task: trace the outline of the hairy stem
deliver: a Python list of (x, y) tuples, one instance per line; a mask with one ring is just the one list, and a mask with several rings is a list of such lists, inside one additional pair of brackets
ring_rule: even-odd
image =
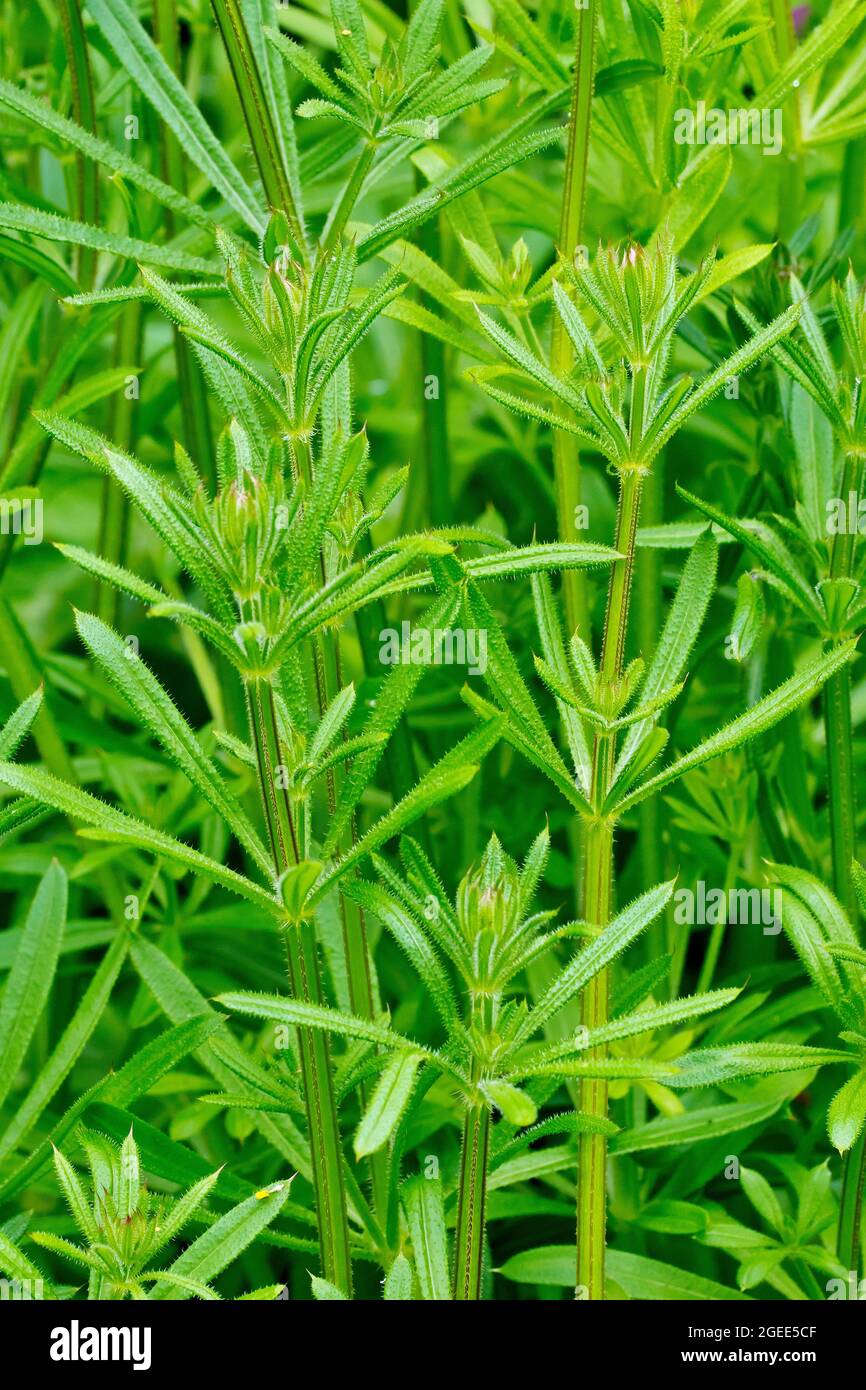
[[(123, 564), (128, 527), (129, 505), (127, 498), (113, 479), (105, 477), (103, 484), (98, 551), (103, 557), (115, 564)], [(141, 345), (142, 315), (140, 302), (134, 302), (124, 307), (116, 333), (115, 358), (118, 365), (137, 363)], [(136, 397), (125, 392), (116, 396), (111, 406), (110, 437), (122, 451), (129, 449), (136, 434)], [(97, 586), (97, 612), (104, 621), (113, 625), (117, 609), (118, 593), (113, 585), (100, 581)]]
[(847, 666), (827, 680), (823, 695), (827, 761), (832, 870), (834, 891), (852, 920), (856, 920), (856, 899), (853, 888), (851, 870), (855, 849), (855, 793), (851, 711), (851, 685), (850, 672)]
[[(216, 468), (212, 433), (204, 382), (188, 340), (177, 326), (173, 324), (173, 339), (184, 442), (188, 451), (210, 487), (216, 486)], [(181, 68), (176, 0), (154, 0), (153, 21), (155, 39), (171, 69), (180, 77)], [(160, 129), (162, 171), (166, 181), (180, 191), (185, 191), (187, 182), (183, 151), (175, 135), (164, 125)], [(165, 209), (163, 215), (169, 237), (175, 233), (175, 219), (171, 209)]]
[[(298, 1029), (300, 1061), (309, 1132), (323, 1276), (351, 1297), (352, 1277), (342, 1152), (328, 1036), (320, 1030)], [(273, 690), (268, 681), (256, 680), (248, 688), (250, 723), (258, 770), (259, 785), (276, 875), (280, 876), (303, 856), (288, 791), (280, 786), (278, 770), (282, 763)], [(323, 1002), (315, 929), (309, 921), (285, 924), (285, 937), (290, 988), (295, 998), (318, 1004)]]
[[(582, 236), (591, 122), (591, 107), (594, 77), (596, 14), (595, 0), (590, 0), (589, 6), (577, 11), (577, 34), (559, 235), (559, 250), (564, 259), (573, 260)], [(580, 539), (575, 523), (580, 496), (580, 461), (575, 439), (561, 431), (554, 431), (553, 451), (558, 539), (565, 541)], [(579, 570), (568, 570), (562, 575), (568, 633), (572, 633), (582, 624), (585, 608), (583, 576)], [(551, 351), (551, 366), (557, 376), (567, 376), (573, 361), (573, 348), (557, 315), (554, 321)]]
[(455, 1264), (454, 1297), (457, 1301), (477, 1300), (481, 1298), (490, 1120), (490, 1110), (482, 1103), (469, 1106), (464, 1122), (460, 1163), (458, 1208), (455, 1232)]
[(299, 251), (303, 254), (305, 243), (301, 218), (292, 190), (261, 75), (244, 18), (240, 0), (211, 0), (213, 11), (231, 67), (235, 90), (240, 103), (267, 201), (271, 208), (285, 213)]
[[(59, 11), (71, 88), (73, 114), (76, 122), (96, 135), (96, 113), (91, 68), (81, 12), (80, 0), (60, 0)], [(98, 171), (95, 163), (80, 152), (76, 154), (76, 215), (78, 219), (94, 226), (98, 218)], [(78, 280), (83, 287), (91, 286), (96, 263), (96, 253), (90, 248), (76, 247), (75, 261)]]
[[(604, 1265), (606, 1218), (606, 1173), (607, 1143), (604, 1135), (588, 1134), (581, 1136), (579, 1144), (577, 1197), (577, 1258), (576, 1279), (577, 1297), (595, 1301), (604, 1299)], [(610, 919), (613, 829), (609, 821), (599, 819), (587, 832), (584, 863), (585, 877), (585, 912), (587, 920), (601, 927)], [(582, 1024), (591, 1030), (607, 1021), (609, 980), (605, 969), (590, 982), (582, 996)], [(580, 1108), (582, 1112), (603, 1118), (607, 1115), (608, 1083), (603, 1079), (588, 1079), (581, 1083)], [(604, 1054), (604, 1047), (586, 1055), (596, 1057)]]
[(845, 1270), (854, 1272), (859, 1280), (863, 1192), (866, 1179), (866, 1128), (864, 1128), (851, 1150), (846, 1154), (843, 1166), (843, 1176), (837, 1242), (837, 1255)]
[[(788, 150), (780, 161), (778, 228), (781, 236), (790, 235), (800, 224), (804, 215), (805, 181), (802, 152), (800, 101), (798, 91), (793, 91), (784, 106), (785, 119), (790, 119), (791, 137), (786, 139)], [(796, 44), (790, 0), (770, 0), (776, 54), (779, 66), (783, 66), (792, 54)]]
[[(589, 1134), (581, 1136), (579, 1147), (577, 1229), (577, 1296), (596, 1301), (604, 1298), (604, 1263), (606, 1212), (606, 1138), (602, 1135)], [(627, 628), (641, 490), (641, 472), (634, 470), (622, 473), (614, 548), (625, 557), (612, 565), (607, 601), (600, 671), (603, 681), (612, 686), (621, 675)], [(598, 814), (587, 828), (584, 864), (584, 916), (588, 922), (602, 928), (610, 919), (613, 869), (613, 823), (599, 810), (612, 780), (616, 742), (601, 733), (594, 740), (592, 797)], [(600, 972), (585, 989), (582, 999), (582, 1023), (591, 1030), (607, 1022), (609, 981), (607, 970)], [(585, 1080), (581, 1087), (581, 1111), (605, 1119), (607, 1112), (608, 1088), (605, 1080)]]
[[(827, 765), (833, 889), (853, 923), (857, 921), (857, 901), (852, 878), (852, 866), (856, 851), (856, 802), (852, 720), (850, 667), (846, 666), (828, 679), (823, 692), (823, 704)], [(847, 1270), (859, 1271), (860, 1220), (863, 1188), (866, 1178), (866, 1136), (862, 1135), (843, 1160), (843, 1178), (836, 1252)], [(834, 536), (830, 558), (830, 573), (834, 579), (850, 577), (854, 569), (856, 536), (852, 531)], [(843, 465), (842, 495), (846, 503), (850, 493), (863, 485), (860, 461), (847, 452)]]

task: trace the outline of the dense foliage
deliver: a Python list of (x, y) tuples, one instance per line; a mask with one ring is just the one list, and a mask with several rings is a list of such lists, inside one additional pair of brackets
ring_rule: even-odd
[(8, 1296), (90, 1299), (833, 1299), (859, 1296), (866, 1137), (866, 874), (858, 861), (866, 688), (860, 664), (866, 440), (866, 1), (703, 0), (400, 0), (42, 0), (2, 7), (0, 302), (0, 1268)]

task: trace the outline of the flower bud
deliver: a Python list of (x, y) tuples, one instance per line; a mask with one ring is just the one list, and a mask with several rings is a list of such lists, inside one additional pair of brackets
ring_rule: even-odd
[(470, 870), (462, 880), (457, 893), (457, 911), (462, 930), (469, 941), (473, 941), (486, 934), (496, 942), (507, 937), (517, 924), (519, 908), (519, 879), (515, 865), (503, 852), (497, 837), (492, 836), (479, 866)]

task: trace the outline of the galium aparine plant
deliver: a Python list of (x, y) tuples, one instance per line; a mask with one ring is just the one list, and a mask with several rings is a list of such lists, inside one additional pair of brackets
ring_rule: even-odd
[[(63, 0), (38, 29), (5, 16), (0, 224), (0, 895), (0, 1275), (12, 1296), (63, 1299), (707, 1299), (813, 1300), (860, 1296), (866, 1147), (860, 665), (866, 328), (863, 254), (866, 4), (693, 3), (490, 5), (311, 3)], [(702, 891), (726, 906), (713, 920), (676, 914), (675, 895)], [(780, 905), (771, 925), (729, 907), (766, 892)]]

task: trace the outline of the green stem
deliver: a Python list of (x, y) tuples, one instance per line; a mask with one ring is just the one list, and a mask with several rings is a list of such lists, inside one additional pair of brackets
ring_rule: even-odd
[[(851, 918), (856, 922), (857, 908), (850, 869), (856, 852), (856, 799), (854, 773), (850, 669), (846, 668), (830, 678), (824, 689), (824, 717), (827, 753), (828, 793), (834, 890)], [(849, 578), (854, 570), (856, 535), (850, 530), (833, 537), (830, 558), (830, 574), (833, 579)], [(842, 479), (842, 496), (847, 504), (849, 493), (857, 491), (861, 483), (861, 462), (848, 452), (844, 461)]]
[[(847, 666), (829, 679), (822, 691), (827, 762), (832, 871), (834, 890), (853, 923), (857, 921), (857, 901), (852, 878), (852, 866), (856, 851), (856, 801), (851, 708), (851, 669)], [(836, 1252), (847, 1270), (859, 1271), (860, 1222), (863, 1187), (866, 1176), (866, 1135), (865, 1131), (843, 1160), (843, 1178)], [(830, 554), (830, 573), (833, 578), (849, 577), (854, 571), (856, 537), (854, 532), (835, 535)], [(849, 453), (845, 456), (842, 479), (842, 493), (846, 506), (849, 493), (862, 487), (862, 470), (859, 461)]]
[[(662, 624), (662, 577), (661, 552), (651, 546), (639, 550), (636, 560), (636, 617), (639, 652), (647, 659), (655, 647)], [(638, 831), (636, 848), (640, 867), (641, 882), (644, 890), (650, 889), (664, 877), (663, 831), (660, 798), (652, 795), (638, 807)], [(663, 452), (657, 459), (652, 473), (645, 482), (641, 516), (643, 525), (655, 525), (663, 522), (663, 474), (664, 456)], [(665, 917), (663, 915), (647, 929), (645, 950), (648, 960), (657, 958), (667, 950)]]
[[(594, 1301), (604, 1299), (604, 1265), (606, 1222), (606, 1170), (607, 1148), (605, 1135), (589, 1134), (581, 1136), (579, 1144), (577, 1199), (577, 1257), (576, 1280), (578, 1296)], [(608, 820), (600, 820), (590, 825), (586, 838), (584, 865), (585, 879), (585, 912), (587, 920), (601, 927), (609, 920), (611, 893), (613, 827)], [(607, 1022), (609, 980), (605, 969), (590, 982), (582, 996), (582, 1024), (590, 1030)], [(581, 1084), (580, 1110), (584, 1113), (603, 1118), (607, 1115), (608, 1083), (603, 1079), (588, 1079)], [(604, 1047), (589, 1053), (593, 1058), (604, 1054)]]
[(834, 891), (852, 920), (856, 922), (857, 906), (852, 881), (851, 868), (855, 853), (855, 793), (851, 712), (851, 683), (849, 667), (845, 667), (829, 679), (824, 688), (824, 716), (827, 752), (828, 790), (832, 867)]
[[(606, 1213), (606, 1140), (603, 1135), (589, 1134), (580, 1137), (578, 1167), (577, 1232), (577, 1295), (592, 1300), (604, 1299), (604, 1264)], [(621, 474), (615, 549), (625, 557), (612, 566), (605, 619), (600, 673), (603, 682), (612, 687), (621, 675), (626, 638), (642, 480), (642, 473), (635, 468)], [(610, 920), (613, 867), (613, 822), (599, 811), (613, 774), (615, 743), (611, 737), (597, 735), (594, 742), (592, 795), (597, 817), (587, 827), (584, 866), (584, 917), (600, 929)], [(588, 1029), (598, 1028), (608, 1021), (609, 972), (603, 970), (589, 983), (582, 997), (582, 1023)], [(607, 1115), (608, 1089), (606, 1080), (594, 1079), (581, 1083), (581, 1111), (603, 1119)], [(639, 389), (631, 407), (640, 417), (642, 396)], [(594, 1055), (605, 1055), (602, 1047)]]
[[(447, 525), (452, 519), (450, 468), (451, 464), (448, 435), (446, 355), (445, 343), (425, 332), (420, 337), (422, 379), (425, 387), (422, 406), (423, 450), (427, 486), (428, 520), (434, 526)], [(442, 253), (439, 220), (433, 218), (419, 230), (421, 248), (437, 265), (442, 263)], [(422, 293), (419, 302), (435, 312), (434, 302)], [(435, 384), (435, 392), (428, 398), (427, 383)]]
[[(699, 975), (696, 989), (698, 994), (707, 991), (711, 988), (727, 925), (727, 911), (717, 923), (713, 924)], [(740, 845), (734, 845), (731, 849), (724, 886), (724, 900), (727, 905), (730, 899), (730, 890), (734, 885), (739, 868), (741, 849)]]
[[(328, 1036), (320, 1030), (298, 1029), (300, 1061), (310, 1140), (313, 1177), (323, 1276), (350, 1297), (353, 1290), (342, 1151)], [(279, 785), (278, 769), (282, 763), (273, 690), (268, 682), (256, 679), (248, 687), (250, 725), (257, 762), (261, 796), (276, 873), (280, 875), (302, 858), (288, 790)], [(318, 961), (318, 949), (312, 923), (286, 923), (285, 936), (290, 988), (295, 998), (318, 1004), (324, 1003)]]
[(863, 1190), (866, 1179), (866, 1128), (864, 1128), (851, 1150), (845, 1155), (837, 1243), (837, 1255), (846, 1271), (853, 1271), (859, 1280)]
[[(340, 893), (340, 908), (343, 944), (351, 1011), (364, 1018), (373, 1019), (376, 1013), (365, 916), (361, 908)], [(339, 633), (327, 632), (313, 638), (316, 697), (320, 717), (343, 685)], [(388, 1155), (383, 1149), (368, 1158), (376, 1214), (383, 1222), (388, 1198)], [(295, 461), (299, 474), (309, 488), (313, 487), (313, 462), (309, 441), (300, 441), (296, 443)], [(333, 814), (344, 773), (331, 767), (325, 775), (329, 813)], [(355, 817), (342, 838), (339, 847), (341, 853), (351, 850), (356, 840)], [(326, 581), (324, 559), (320, 554), (318, 579), (323, 585)], [(367, 1087), (361, 1086), (362, 1100), (368, 1095)]]
[(329, 217), (322, 238), (322, 252), (326, 254), (332, 251), (337, 245), (359, 197), (363, 184), (372, 165), (376, 148), (374, 139), (365, 138), (364, 144), (344, 187), (338, 203)]
[[(81, 12), (80, 0), (60, 0), (59, 10), (71, 87), (73, 114), (76, 122), (96, 135), (96, 113), (91, 68)], [(79, 152), (76, 156), (76, 217), (92, 226), (98, 223), (98, 173), (96, 163)], [(96, 254), (91, 248), (77, 247), (75, 251), (77, 278), (83, 287), (91, 286), (96, 263)]]
[[(802, 149), (800, 105), (799, 93), (794, 91), (785, 103), (783, 113), (791, 118), (792, 138), (785, 142), (789, 148), (780, 161), (778, 227), (780, 236), (787, 236), (799, 226), (805, 214), (805, 184)], [(790, 0), (770, 0), (777, 60), (780, 67), (785, 64), (794, 51), (796, 43)]]
[[(577, 11), (577, 34), (559, 235), (559, 250), (564, 259), (572, 260), (582, 238), (590, 135), (595, 54), (596, 2), (590, 0), (590, 5)], [(563, 541), (581, 539), (574, 522), (580, 499), (580, 470), (579, 453), (573, 438), (561, 431), (555, 431), (553, 437), (554, 476), (558, 536)], [(581, 625), (585, 615), (585, 599), (583, 575), (575, 569), (563, 573), (563, 588), (569, 637)], [(557, 315), (554, 320), (551, 350), (551, 368), (557, 376), (567, 376), (573, 362), (573, 352), (570, 340)]]
[[(210, 487), (216, 486), (216, 468), (212, 433), (205, 385), (188, 340), (174, 325), (173, 336), (184, 444)], [(178, 36), (176, 0), (154, 0), (153, 13), (154, 37), (168, 65), (176, 75), (181, 76), (181, 60)], [(182, 192), (186, 191), (186, 174), (183, 151), (178, 140), (168, 127), (160, 124), (163, 175), (169, 184)], [(175, 217), (169, 208), (163, 214), (169, 238), (175, 233)]]
[(490, 1124), (490, 1110), (482, 1103), (468, 1107), (464, 1123), (460, 1163), (458, 1208), (455, 1232), (455, 1264), (454, 1297), (456, 1301), (479, 1300), (481, 1296), (485, 1230), (485, 1217)]
[(271, 208), (285, 213), (300, 253), (304, 254), (305, 244), (302, 222), (294, 197), (259, 69), (244, 19), (240, 0), (210, 0), (213, 11), (231, 67), (235, 88), (242, 110), (267, 201)]
[(841, 185), (839, 219), (839, 232), (850, 226), (860, 228), (864, 207), (864, 193), (866, 193), (866, 136), (847, 142), (845, 149)]
[[(129, 505), (125, 495), (113, 479), (105, 477), (103, 484), (98, 553), (114, 564), (123, 564), (128, 526)], [(142, 315), (140, 302), (133, 302), (125, 307), (117, 329), (115, 357), (118, 364), (137, 362), (140, 350)], [(119, 449), (126, 450), (131, 446), (135, 435), (136, 401), (125, 394), (116, 397), (112, 408), (109, 435)], [(113, 585), (100, 581), (97, 586), (97, 612), (104, 622), (114, 624), (119, 595)]]

